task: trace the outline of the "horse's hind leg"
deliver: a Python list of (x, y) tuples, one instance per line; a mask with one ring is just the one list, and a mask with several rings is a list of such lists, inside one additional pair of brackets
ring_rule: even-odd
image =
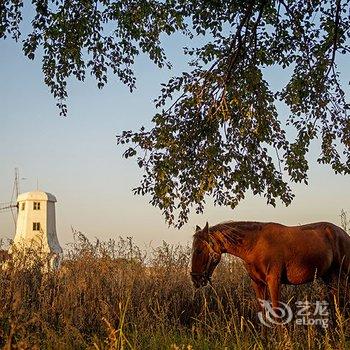
[(330, 307), (330, 313), (331, 319), (334, 324), (336, 324), (336, 311), (339, 306), (339, 272), (336, 271), (332, 271), (332, 272), (323, 277), (322, 278), (322, 279), (326, 285), (327, 289), (328, 299)]

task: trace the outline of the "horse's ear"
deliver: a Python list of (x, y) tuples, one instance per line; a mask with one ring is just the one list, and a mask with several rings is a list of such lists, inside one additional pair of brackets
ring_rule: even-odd
[(209, 241), (209, 227), (208, 222), (207, 222), (203, 230), (202, 229), (203, 239), (205, 239), (207, 241)]
[(196, 232), (202, 231), (201, 230), (201, 229), (197, 224), (196, 228)]

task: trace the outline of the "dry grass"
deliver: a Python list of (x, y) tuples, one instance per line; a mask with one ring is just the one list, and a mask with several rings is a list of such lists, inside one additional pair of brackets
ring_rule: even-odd
[[(105, 242), (89, 242), (83, 235), (76, 233), (74, 241), (60, 271), (42, 274), (39, 261), (29, 269), (8, 269), (0, 271), (0, 347), (8, 349), (184, 349), (338, 349), (349, 347), (350, 320), (344, 309), (338, 308), (336, 321), (326, 330), (313, 326), (297, 326), (293, 323), (268, 329), (263, 332), (257, 318), (255, 297), (250, 287), (250, 281), (240, 262), (232, 259), (227, 259), (220, 264), (214, 276), (213, 288), (209, 287), (194, 293), (189, 276), (189, 264), (190, 251), (188, 247), (163, 245), (145, 257), (130, 239)], [(283, 287), (282, 298), (292, 304), (297, 300), (324, 300), (326, 296), (324, 287), (316, 282), (310, 285), (301, 287)]]

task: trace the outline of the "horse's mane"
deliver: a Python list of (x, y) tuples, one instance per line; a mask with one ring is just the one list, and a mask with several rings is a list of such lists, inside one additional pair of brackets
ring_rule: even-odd
[(260, 231), (265, 223), (263, 223), (252, 221), (226, 221), (213, 226), (209, 228), (209, 233), (213, 233), (216, 231), (224, 231), (235, 232), (239, 234), (244, 234), (245, 232), (254, 231)]
[(225, 236), (227, 240), (236, 245), (242, 243), (246, 234), (253, 232), (260, 231), (265, 223), (254, 222), (248, 221), (226, 221), (213, 226), (209, 228), (209, 234), (213, 234), (216, 232), (220, 232), (224, 236)]
[[(236, 245), (241, 243), (246, 235), (253, 232), (261, 231), (264, 225), (268, 223), (264, 223), (252, 221), (226, 221), (213, 226), (209, 227), (209, 234), (213, 235), (217, 232), (224, 236), (227, 240)], [(201, 237), (203, 231), (197, 231), (193, 236), (194, 238)]]

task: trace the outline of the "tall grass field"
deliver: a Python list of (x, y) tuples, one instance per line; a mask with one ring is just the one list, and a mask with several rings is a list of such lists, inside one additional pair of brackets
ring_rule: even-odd
[[(44, 273), (39, 260), (27, 267), (26, 260), (30, 258), (25, 256), (18, 267), (8, 265), (6, 269), (0, 269), (0, 347), (6, 349), (187, 349), (350, 349), (350, 296), (344, 292), (342, 305), (337, 307), (327, 328), (312, 324), (298, 326), (294, 319), (287, 324), (263, 327), (258, 319), (256, 298), (250, 285), (250, 280), (239, 259), (226, 258), (220, 263), (213, 276), (213, 285), (194, 291), (189, 275), (191, 248), (186, 246), (172, 246), (165, 243), (147, 254), (134, 245), (131, 238), (105, 242), (96, 241), (92, 242), (79, 232), (75, 232), (74, 241), (65, 255), (62, 267), (57, 271)], [(321, 282), (316, 281), (305, 286), (282, 286), (282, 300), (296, 312), (296, 301), (313, 302), (327, 299), (327, 290)]]

